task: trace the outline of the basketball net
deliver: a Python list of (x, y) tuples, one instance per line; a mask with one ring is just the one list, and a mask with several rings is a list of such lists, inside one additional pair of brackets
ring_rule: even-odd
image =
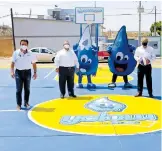
[(88, 21), (87, 19), (87, 25), (91, 25), (92, 23), (92, 21), (90, 20)]

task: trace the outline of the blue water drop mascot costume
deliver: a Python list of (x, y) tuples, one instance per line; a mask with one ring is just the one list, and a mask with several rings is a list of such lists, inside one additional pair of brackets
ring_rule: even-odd
[(92, 45), (92, 42), (90, 33), (90, 29), (89, 25), (86, 27), (80, 40), (77, 44), (73, 46), (73, 50), (74, 50), (78, 58), (79, 64), (79, 72), (75, 73), (78, 75), (78, 88), (83, 88), (82, 80), (83, 76), (87, 76), (87, 82), (88, 80), (87, 87), (88, 88), (96, 88), (96, 85), (92, 83), (91, 78), (91, 76), (95, 76), (97, 72), (98, 66), (98, 50), (96, 46)]
[(108, 61), (108, 65), (110, 69), (110, 70), (113, 74), (112, 81), (112, 83), (108, 84), (108, 87), (112, 88), (116, 87), (116, 85), (115, 83), (118, 76), (123, 76), (124, 82), (125, 82), (124, 87), (126, 88), (130, 88), (133, 86), (128, 82), (128, 78), (127, 76), (133, 72), (135, 68), (137, 63), (135, 59), (134, 58), (134, 52), (136, 48), (132, 45), (128, 44), (128, 40), (126, 31), (126, 27), (124, 26), (122, 26), (118, 33), (114, 42), (114, 43), (108, 46), (107, 50), (109, 54)]

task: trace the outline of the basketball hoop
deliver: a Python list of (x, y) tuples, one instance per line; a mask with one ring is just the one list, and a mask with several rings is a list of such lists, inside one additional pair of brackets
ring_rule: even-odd
[(76, 7), (75, 10), (75, 22), (78, 24), (89, 24), (87, 25), (96, 24), (103, 24), (104, 22), (103, 18), (104, 16), (103, 17), (104, 12), (104, 8), (102, 7)]

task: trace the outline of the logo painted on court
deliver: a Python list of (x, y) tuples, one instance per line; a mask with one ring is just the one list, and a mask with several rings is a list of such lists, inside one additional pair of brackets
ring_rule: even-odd
[(86, 104), (85, 105), (86, 108), (92, 110), (96, 112), (99, 112), (98, 115), (93, 116), (91, 115), (86, 115), (88, 116), (83, 115), (75, 116), (63, 116), (61, 119), (60, 123), (64, 125), (69, 125), (81, 123), (86, 122), (86, 123), (90, 122), (110, 122), (106, 124), (131, 124), (136, 123), (140, 124), (141, 121), (157, 121), (158, 119), (157, 115), (153, 114), (132, 114), (120, 115), (118, 114), (110, 115), (106, 112), (119, 112), (123, 111), (126, 107), (124, 104), (109, 100), (107, 97), (102, 97), (104, 98), (97, 99)]
[[(76, 99), (70, 98), (63, 100), (58, 99), (49, 101), (44, 103), (42, 103), (33, 108), (29, 113), (29, 117), (32, 121), (41, 126), (54, 130), (65, 132), (82, 134), (95, 135), (116, 135), (116, 133), (119, 135), (131, 135), (147, 133), (157, 131), (161, 129), (161, 125), (160, 124), (161, 120), (160, 111), (161, 102), (159, 100), (155, 100), (150, 98), (134, 98), (133, 96), (111, 95), (93, 95), (89, 96), (81, 96)], [(39, 108), (46, 109), (39, 112), (35, 112)], [(55, 110), (47, 112), (52, 106)]]
[(88, 102), (90, 103), (85, 104), (85, 107), (89, 109), (93, 110), (97, 112), (108, 112), (112, 111), (116, 112), (123, 111), (126, 107), (127, 106), (121, 103), (116, 102), (108, 99), (108, 97), (102, 97), (104, 98), (100, 98), (93, 101)]

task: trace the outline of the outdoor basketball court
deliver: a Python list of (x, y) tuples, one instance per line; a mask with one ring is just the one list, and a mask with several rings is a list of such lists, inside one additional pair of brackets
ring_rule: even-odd
[[(16, 91), (15, 80), (10, 77), (10, 70), (8, 65), (0, 65), (0, 122), (0, 151), (73, 151), (160, 151), (161, 145), (161, 65), (159, 64), (155, 65), (152, 72), (153, 82), (153, 93), (155, 97), (154, 99), (148, 97), (147, 89), (145, 83), (144, 86), (143, 97), (135, 98), (134, 96), (137, 92), (137, 73), (136, 69), (128, 78), (130, 83), (133, 84), (133, 88), (129, 89), (123, 89), (124, 84), (122, 77), (118, 77), (116, 89), (109, 89), (107, 84), (111, 82), (112, 77), (112, 73), (110, 72), (107, 64), (99, 66), (97, 74), (92, 80), (97, 87), (96, 89), (88, 89), (85, 87), (81, 89), (75, 88), (75, 94), (79, 97), (75, 98), (69, 98), (68, 96), (64, 99), (60, 99), (60, 94), (57, 75), (52, 64), (42, 65), (38, 64), (38, 80), (31, 80), (31, 87), (30, 104), (32, 107), (29, 111), (24, 108), (20, 111), (16, 111)], [(81, 24), (80, 32), (82, 33), (82, 24), (87, 24), (96, 23), (96, 43), (98, 43), (98, 25), (103, 23), (103, 8), (76, 8), (76, 23)], [(87, 82), (86, 78), (84, 78), (82, 83), (86, 84)], [(75, 83), (77, 83), (77, 77), (75, 77)], [(96, 10), (92, 13), (86, 13), (91, 11)]]
[[(133, 96), (136, 92), (137, 74), (135, 70), (129, 77), (130, 82), (135, 86), (131, 89), (123, 89), (123, 80), (119, 77), (116, 89), (108, 89), (107, 85), (110, 81), (112, 75), (108, 69), (108, 66), (100, 65), (97, 76), (93, 80), (97, 85), (97, 89), (93, 89), (89, 90), (85, 88), (81, 89), (75, 88), (75, 91), (78, 96), (76, 99), (66, 98), (63, 100), (59, 99), (59, 90), (57, 76), (53, 69), (53, 65), (39, 65), (37, 81), (32, 80), (30, 102), (33, 108), (28, 111), (24, 109), (21, 111), (16, 111), (15, 86), (15, 81), (10, 76), (9, 68), (5, 67), (1, 68), (0, 71), (1, 78), (0, 79), (0, 129), (0, 149), (3, 151), (14, 151), (18, 150), (29, 151), (46, 151), (44, 150), (51, 151), (55, 150), (60, 151), (84, 151), (82, 150), (97, 151), (101, 150), (105, 151), (109, 150), (114, 151), (160, 151), (161, 141), (161, 92), (161, 69), (159, 65), (153, 69), (153, 81), (154, 99), (147, 98), (148, 94), (145, 86), (144, 91), (144, 98), (136, 98)], [(107, 108), (100, 108), (96, 105), (104, 98), (108, 98), (114, 106)]]

